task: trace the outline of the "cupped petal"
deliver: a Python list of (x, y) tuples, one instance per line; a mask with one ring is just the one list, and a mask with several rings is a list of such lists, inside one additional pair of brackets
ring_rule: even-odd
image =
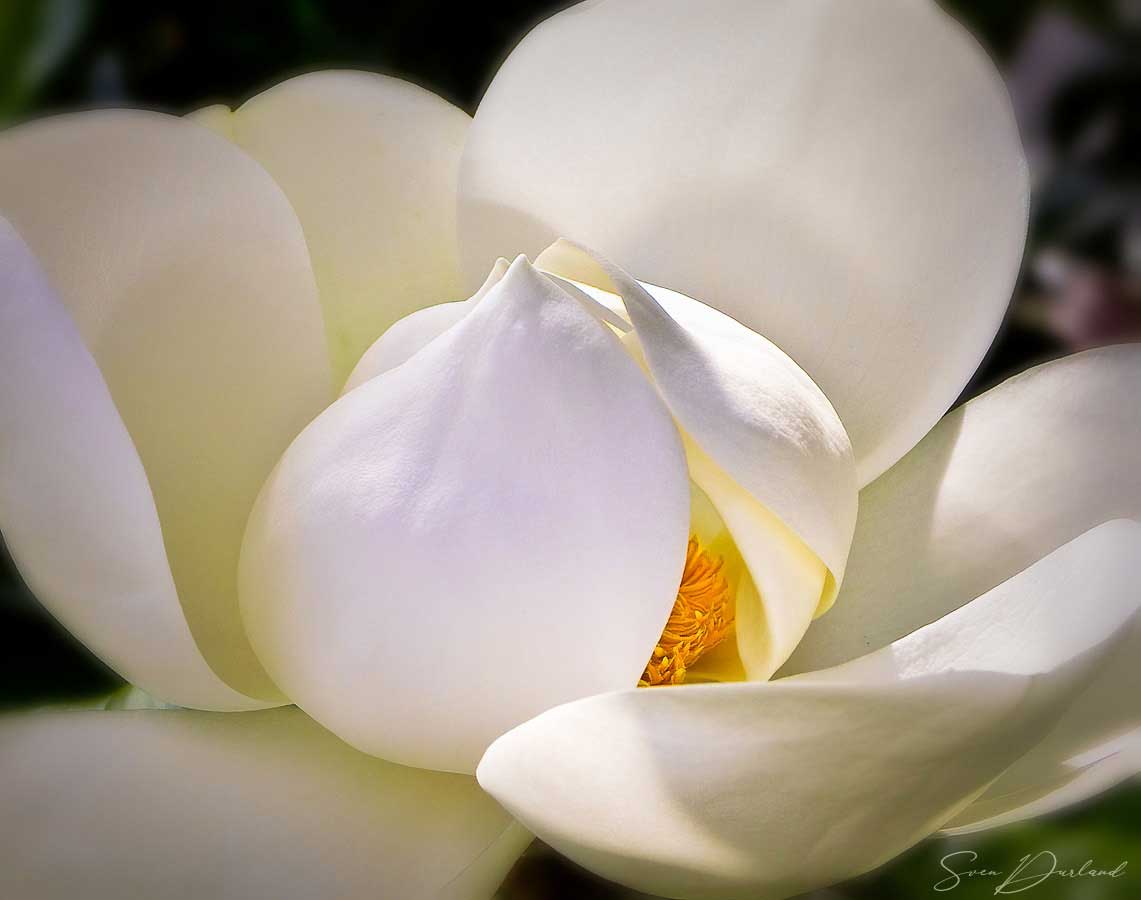
[(476, 773), (480, 783), (531, 830), (571, 858), (606, 877), (647, 892), (685, 898), (785, 897), (870, 870), (940, 827), (1048, 732), (1053, 720), (1074, 700), (1138, 613), (1129, 556), (1141, 549), (1141, 525), (1117, 521), (1092, 530), (963, 608), (873, 654), (829, 670), (774, 682), (688, 686), (596, 696), (558, 707), (505, 734), (489, 748)]
[[(1125, 345), (1090, 351), (1040, 366), (1009, 380), (947, 416), (917, 448), (889, 472), (860, 493), (860, 516), (845, 583), (836, 610), (814, 624), (782, 673), (791, 674), (834, 665), (881, 646), (958, 607), (965, 597), (983, 592), (1099, 522), (1118, 517), (1141, 519), (1141, 481), (1135, 475), (1141, 442), (1141, 410), (1135, 400), (1141, 388), (1141, 346)], [(1029, 784), (1051, 785), (1073, 774), (1070, 761), (1138, 726), (1136, 698), (1141, 692), (1141, 632), (1138, 628), (1083, 698), (1058, 724), (1047, 745), (1005, 777), (995, 790), (1023, 789)]]
[(616, 337), (563, 290), (520, 258), (462, 321), (405, 362), (344, 395), (297, 438), (267, 483), (250, 521), (241, 559), (242, 611), (254, 645), (276, 682), (303, 708), (357, 748), (405, 764), (471, 772), (491, 739), (534, 714), (566, 700), (636, 684), (673, 606), (685, 558), (689, 515), (689, 485), (680, 439), (666, 408)]
[(617, 293), (634, 330), (628, 336), (686, 437), (686, 449), (691, 478), (703, 489), (731, 530), (758, 591), (742, 612), (754, 607), (762, 621), (737, 630), (739, 649), (750, 678), (767, 678), (787, 659), (815, 616), (830, 608), (843, 575), (857, 513), (857, 474), (848, 437), (830, 402), (808, 376), (777, 347), (731, 318), (691, 298), (651, 285), (642, 285), (611, 262), (559, 240), (537, 260), (556, 275), (589, 279), (583, 286), (609, 308), (614, 305), (590, 286)]
[(223, 683), (199, 654), (179, 602), (167, 559), (155, 503), (141, 461), (92, 356), (29, 249), (6, 221), (0, 218), (0, 531), (22, 576), (40, 601), (98, 656), (129, 681), (181, 705), (219, 709), (245, 708), (257, 704)]
[(358, 71), (323, 71), (292, 78), (252, 98), (228, 116), (224, 108), (210, 107), (196, 114), (200, 121), (227, 137), (260, 162), (284, 190), (302, 223), (319, 288), (336, 385), (342, 384), (365, 350), (392, 324), (415, 309), (463, 298), (456, 237), (456, 197), (459, 161), (470, 118), (462, 111), (424, 89), (398, 78)]
[(0, 140), (0, 207), (39, 259), (99, 368), (145, 469), (162, 527), (165, 548), (182, 607), (197, 645), (214, 671), (234, 689), (257, 699), (281, 700), (249, 646), (237, 611), (236, 570), (244, 524), (260, 485), (287, 444), (330, 399), (330, 376), (316, 291), (301, 229), (283, 193), (251, 158), (206, 129), (181, 119), (143, 111), (98, 111), (43, 120), (8, 131)]
[(0, 828), (0, 894), (23, 900), (60, 900), (141, 897), (172, 900), (345, 897), (369, 896), (487, 900), (530, 838), (471, 778), (404, 768), (357, 753), (294, 708), (232, 715), (168, 710), (21, 714), (0, 718), (0, 792), (5, 812)]
[(460, 246), (469, 283), (476, 284), (497, 254), (538, 251), (560, 235), (571, 236), (621, 262), (641, 279), (698, 297), (764, 335), (796, 360), (832, 400), (853, 441), (862, 484), (870, 481), (908, 451), (951, 405), (981, 360), (1001, 323), (1018, 271), (1027, 225), (1028, 178), (1014, 118), (1000, 76), (977, 43), (933, 2), (798, 0), (758, 3), (753, 0), (607, 0), (575, 6), (537, 26), (511, 53), (482, 99), (466, 144), (460, 177)]

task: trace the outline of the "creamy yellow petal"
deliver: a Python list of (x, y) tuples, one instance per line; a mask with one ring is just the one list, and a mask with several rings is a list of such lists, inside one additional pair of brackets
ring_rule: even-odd
[[(281, 190), (251, 158), (204, 128), (178, 118), (143, 111), (101, 111), (40, 120), (0, 136), (0, 207), (42, 264), (101, 373), (142, 462), (161, 523), (163, 541), (181, 604), (197, 646), (217, 675), (236, 690), (262, 701), (282, 699), (253, 655), (243, 631), (237, 607), (236, 569), (244, 523), (261, 483), (290, 440), (331, 398), (330, 378), (316, 290), (300, 226)], [(129, 630), (135, 625), (127, 615), (106, 625)]]

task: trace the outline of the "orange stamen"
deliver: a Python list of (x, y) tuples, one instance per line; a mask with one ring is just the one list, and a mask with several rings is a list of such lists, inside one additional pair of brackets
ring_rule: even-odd
[(696, 538), (690, 537), (685, 564), (675, 603), (665, 627), (639, 682), (640, 687), (683, 684), (688, 670), (697, 660), (722, 642), (733, 631), (734, 611), (729, 584), (723, 572), (724, 560), (711, 555), (701, 547)]

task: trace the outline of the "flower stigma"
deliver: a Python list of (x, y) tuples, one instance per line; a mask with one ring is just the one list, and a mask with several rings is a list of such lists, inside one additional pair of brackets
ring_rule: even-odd
[(707, 552), (695, 537), (689, 537), (685, 564), (675, 603), (662, 634), (638, 683), (639, 687), (681, 684), (685, 681), (688, 669), (709, 651), (721, 644), (733, 631), (734, 611), (729, 582), (723, 571), (724, 560)]

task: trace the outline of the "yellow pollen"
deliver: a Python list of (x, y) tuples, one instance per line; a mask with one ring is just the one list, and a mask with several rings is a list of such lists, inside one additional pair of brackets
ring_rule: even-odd
[(729, 584), (723, 572), (723, 560), (706, 552), (695, 538), (691, 537), (688, 543), (685, 564), (675, 603), (663, 632), (639, 681), (639, 687), (684, 683), (688, 670), (699, 658), (718, 645), (733, 631), (734, 611)]

